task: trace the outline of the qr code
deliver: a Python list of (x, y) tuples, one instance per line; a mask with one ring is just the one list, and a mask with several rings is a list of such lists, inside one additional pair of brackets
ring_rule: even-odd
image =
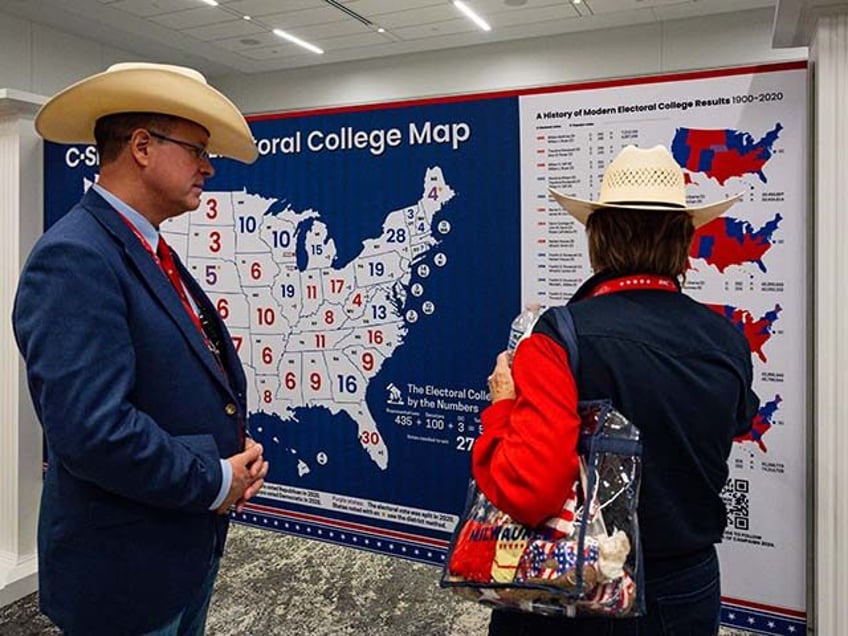
[(726, 507), (727, 513), (727, 521), (728, 527), (743, 530), (749, 530), (749, 481), (746, 479), (730, 478), (721, 493), (721, 497)]

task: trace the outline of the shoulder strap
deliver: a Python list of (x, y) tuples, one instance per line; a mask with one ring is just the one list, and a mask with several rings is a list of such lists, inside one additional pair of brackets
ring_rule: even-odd
[(565, 346), (568, 357), (570, 369), (576, 381), (579, 363), (579, 352), (576, 331), (571, 313), (567, 306), (560, 306), (551, 309), (557, 331), (561, 338)]

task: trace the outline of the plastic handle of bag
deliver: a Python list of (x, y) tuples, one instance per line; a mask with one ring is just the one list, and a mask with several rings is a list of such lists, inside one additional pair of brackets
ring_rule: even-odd
[[(608, 534), (606, 529), (596, 488), (591, 504), (588, 500), (584, 500), (584, 516), (583, 514), (584, 523), (597, 523), (605, 535)], [(583, 489), (584, 495), (588, 495), (588, 480), (587, 469), (585, 459), (581, 456), (579, 459), (579, 468), (581, 485)], [(593, 510), (598, 512), (593, 514)]]

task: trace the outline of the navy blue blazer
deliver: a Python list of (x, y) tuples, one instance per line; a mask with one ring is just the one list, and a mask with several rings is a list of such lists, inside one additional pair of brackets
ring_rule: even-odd
[(48, 464), (41, 503), (38, 541), (41, 610), (66, 632), (85, 634), (135, 634), (155, 629), (177, 614), (207, 575), (211, 559), (223, 549), (228, 519), (208, 510), (222, 486), (220, 459), (241, 451), (246, 410), (244, 374), (228, 332), (207, 297), (181, 263), (177, 264), (184, 282), (202, 310), (217, 322), (223, 337), (223, 358), (227, 377), (211, 354), (167, 277), (115, 210), (92, 190), (39, 240), (24, 266), (12, 312), (15, 336), (26, 365), (30, 393), (47, 440)]

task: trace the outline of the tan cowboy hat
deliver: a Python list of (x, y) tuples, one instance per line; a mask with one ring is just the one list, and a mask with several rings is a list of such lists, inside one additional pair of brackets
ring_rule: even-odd
[(590, 215), (598, 209), (609, 208), (665, 211), (684, 210), (691, 214), (695, 228), (706, 224), (720, 215), (743, 197), (742, 193), (718, 202), (702, 206), (687, 206), (684, 175), (680, 167), (666, 147), (658, 145), (650, 149), (642, 149), (628, 144), (609, 165), (603, 175), (598, 202), (587, 201), (567, 196), (549, 187), (549, 191), (556, 201), (570, 214), (581, 223), (585, 225)]
[(229, 157), (251, 164), (257, 157), (257, 149), (250, 130), (242, 114), (228, 98), (207, 83), (205, 77), (197, 71), (186, 67), (151, 63), (120, 63), (110, 67), (105, 71), (77, 82), (50, 98), (36, 115), (35, 126), (39, 134), (46, 140), (63, 143), (94, 143), (94, 123), (103, 116), (125, 112), (149, 112), (177, 116), (203, 126), (210, 134), (208, 150), (212, 153)]

